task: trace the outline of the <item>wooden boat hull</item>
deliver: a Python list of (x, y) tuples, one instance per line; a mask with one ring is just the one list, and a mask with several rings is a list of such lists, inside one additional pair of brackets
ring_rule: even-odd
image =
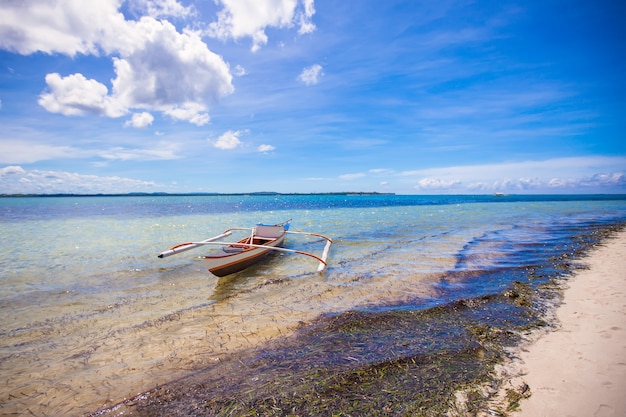
[[(217, 276), (221, 277), (235, 273), (247, 268), (259, 261), (269, 254), (273, 250), (255, 247), (249, 247), (237, 252), (229, 252), (234, 247), (227, 247), (222, 249), (215, 254), (204, 256), (202, 260), (208, 271)], [(281, 246), (285, 238), (285, 232), (270, 241), (258, 241), (255, 238), (253, 243), (248, 237), (240, 242), (245, 243), (261, 244), (264, 246), (277, 247)]]
[[(289, 253), (304, 255), (315, 259), (320, 262), (317, 271), (321, 272), (327, 265), (327, 257), (333, 240), (320, 234), (294, 231), (288, 231), (290, 219), (282, 223), (272, 225), (258, 224), (252, 228), (233, 228), (226, 230), (219, 235), (200, 241), (185, 242), (174, 246), (158, 254), (158, 258), (164, 258), (190, 250), (208, 245), (217, 245), (222, 247), (219, 251), (201, 258), (208, 270), (216, 276), (221, 277), (238, 272), (259, 261), (271, 252), (279, 251)], [(324, 239), (326, 243), (321, 257), (310, 253), (294, 249), (280, 248), (287, 233), (291, 234), (312, 236)], [(226, 242), (219, 240), (231, 235), (233, 231), (248, 231), (249, 236), (236, 242)]]

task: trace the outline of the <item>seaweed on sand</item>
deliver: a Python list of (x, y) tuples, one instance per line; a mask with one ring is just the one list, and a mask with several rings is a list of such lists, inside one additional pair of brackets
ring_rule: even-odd
[[(512, 326), (526, 326), (539, 322), (538, 318), (515, 304), (514, 299), (505, 295), (496, 295), (473, 300), (466, 300), (423, 311), (398, 310), (383, 312), (352, 311), (322, 318), (298, 331), (295, 336), (276, 342), (262, 351), (247, 352), (215, 365), (187, 378), (158, 388), (122, 406), (137, 416), (177, 415), (238, 416), (381, 415), (435, 416), (443, 414), (449, 408), (455, 392), (468, 384), (479, 383), (488, 379), (493, 365), (500, 359), (503, 344), (514, 343), (515, 333), (508, 329)], [(515, 324), (502, 314), (503, 309), (510, 313), (510, 309), (519, 309)]]

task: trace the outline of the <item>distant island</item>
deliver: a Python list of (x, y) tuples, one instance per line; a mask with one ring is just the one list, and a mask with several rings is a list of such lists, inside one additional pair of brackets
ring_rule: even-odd
[(266, 191), (260, 192), (234, 193), (199, 192), (195, 193), (171, 193), (159, 192), (149, 193), (145, 192), (117, 193), (107, 194), (103, 193), (89, 194), (58, 193), (48, 194), (0, 194), (0, 197), (89, 197), (144, 197), (177, 196), (282, 196), (305, 195), (328, 195), (351, 196), (382, 196), (395, 195), (395, 193), (365, 192), (337, 192), (315, 193), (283, 193)]

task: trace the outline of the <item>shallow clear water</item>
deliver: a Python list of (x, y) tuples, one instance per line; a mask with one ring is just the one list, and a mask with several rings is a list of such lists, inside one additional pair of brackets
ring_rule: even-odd
[[(626, 196), (375, 196), (181, 196), (0, 198), (0, 373), (6, 381), (0, 389), (0, 412), (42, 415), (80, 415), (94, 411), (215, 362), (228, 353), (255, 346), (285, 334), (320, 315), (356, 308), (390, 308), (401, 305), (423, 308), (461, 298), (502, 291), (517, 277), (512, 271), (544, 262), (555, 247), (566, 248), (571, 240), (595, 226), (626, 222)], [(329, 266), (323, 274), (316, 274), (316, 261), (302, 256), (278, 253), (240, 273), (219, 279), (206, 272), (197, 258), (210, 248), (203, 248), (159, 260), (155, 255), (177, 243), (208, 238), (232, 227), (249, 227), (259, 222), (274, 223), (292, 218), (291, 229), (324, 234), (334, 239)], [(318, 239), (290, 235), (284, 246), (321, 254), (324, 243)]]

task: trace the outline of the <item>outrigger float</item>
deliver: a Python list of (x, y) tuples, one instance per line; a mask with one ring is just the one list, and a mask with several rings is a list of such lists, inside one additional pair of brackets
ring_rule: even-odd
[[(333, 240), (320, 234), (294, 231), (288, 231), (291, 219), (282, 223), (271, 225), (259, 224), (251, 228), (235, 228), (227, 229), (219, 235), (202, 241), (181, 243), (159, 254), (158, 258), (163, 258), (196, 248), (208, 245), (217, 245), (222, 247), (214, 253), (200, 257), (209, 271), (216, 276), (221, 277), (238, 272), (254, 264), (273, 251), (292, 253), (311, 257), (319, 261), (318, 272), (322, 272), (327, 265), (327, 257)], [(287, 234), (307, 235), (325, 239), (326, 243), (321, 257), (310, 253), (281, 247)], [(230, 235), (235, 231), (250, 231), (248, 236), (236, 242), (227, 242), (220, 240)]]

